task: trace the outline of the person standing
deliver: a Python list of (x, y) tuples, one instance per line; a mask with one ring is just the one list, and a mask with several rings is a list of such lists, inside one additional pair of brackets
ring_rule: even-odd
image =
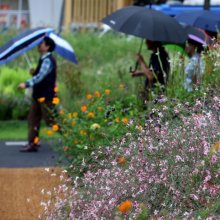
[(32, 78), (26, 81), (19, 84), (18, 87), (20, 89), (32, 88), (33, 91), (32, 96), (32, 101), (28, 117), (28, 144), (24, 147), (20, 149), (20, 152), (38, 152), (38, 147), (36, 139), (38, 139), (39, 135), (40, 123), (42, 118), (44, 119), (47, 125), (52, 125), (54, 122), (54, 117), (53, 112), (55, 108), (54, 107), (53, 100), (56, 95), (55, 91), (56, 79), (56, 71), (57, 73), (56, 61), (52, 54), (52, 53), (55, 48), (55, 44), (53, 40), (49, 37), (45, 37), (42, 42), (38, 46), (38, 51), (41, 57), (40, 57), (37, 68), (35, 70), (31, 70)]
[(203, 51), (203, 47), (202, 44), (195, 41), (191, 39), (188, 39), (187, 44), (186, 42), (185, 50), (189, 58), (189, 60), (185, 68), (185, 72), (184, 89), (189, 92), (192, 92), (194, 87), (196, 86), (200, 86), (202, 82), (202, 78), (205, 72), (205, 63), (201, 56), (201, 52)]
[(148, 100), (148, 95), (150, 88), (155, 87), (156, 83), (159, 83), (160, 87), (162, 87), (162, 91), (163, 91), (166, 85), (168, 79), (168, 75), (170, 70), (169, 56), (165, 49), (162, 45), (161, 42), (146, 40), (145, 42), (147, 47), (147, 49), (152, 51), (149, 62), (149, 64), (147, 65), (142, 55), (141, 54), (137, 54), (137, 61), (140, 67), (140, 70), (138, 70), (130, 71), (132, 77), (142, 76), (146, 76), (144, 87), (144, 91), (142, 96), (144, 96), (144, 100)]

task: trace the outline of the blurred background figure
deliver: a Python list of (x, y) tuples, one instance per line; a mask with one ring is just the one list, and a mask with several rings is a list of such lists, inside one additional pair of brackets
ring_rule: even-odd
[(189, 58), (189, 60), (185, 68), (185, 76), (184, 87), (188, 92), (192, 92), (195, 87), (201, 86), (202, 82), (202, 79), (205, 72), (205, 63), (203, 59), (202, 58), (201, 54), (204, 49), (202, 44), (191, 39), (188, 39), (185, 48), (185, 50)]

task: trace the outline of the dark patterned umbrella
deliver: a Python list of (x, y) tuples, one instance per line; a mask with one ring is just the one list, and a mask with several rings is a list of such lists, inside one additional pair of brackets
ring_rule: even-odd
[(173, 18), (159, 11), (158, 11), (144, 7), (134, 6), (130, 6), (118, 10), (109, 15), (102, 19), (103, 23), (108, 25), (115, 30), (129, 35), (133, 35), (138, 37), (155, 41), (174, 43), (184, 43), (187, 38), (187, 34), (183, 27)]

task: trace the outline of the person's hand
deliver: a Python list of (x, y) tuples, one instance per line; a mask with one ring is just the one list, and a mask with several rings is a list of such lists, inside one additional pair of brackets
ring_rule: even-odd
[(132, 77), (138, 76), (138, 75), (137, 71), (133, 70), (131, 70), (130, 73)]
[(19, 89), (25, 89), (26, 88), (26, 84), (24, 83), (20, 83), (18, 86)]
[(33, 69), (32, 67), (29, 71), (30, 75), (32, 75), (32, 77), (35, 71), (34, 67)]

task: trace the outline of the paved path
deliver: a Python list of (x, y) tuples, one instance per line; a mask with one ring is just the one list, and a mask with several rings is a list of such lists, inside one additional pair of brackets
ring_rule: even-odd
[(19, 152), (19, 150), (22, 146), (22, 142), (18, 143), (14, 142), (9, 143), (6, 141), (0, 141), (0, 168), (22, 168), (43, 167), (49, 167), (58, 165), (62, 165), (59, 162), (59, 158), (58, 154), (53, 151), (45, 142), (41, 143), (41, 145), (38, 152), (24, 153)]

